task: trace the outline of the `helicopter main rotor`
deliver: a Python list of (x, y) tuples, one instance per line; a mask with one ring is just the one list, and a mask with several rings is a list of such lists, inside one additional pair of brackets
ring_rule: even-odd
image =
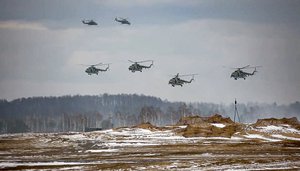
[(248, 68), (251, 66), (249, 65), (243, 67), (231, 68), (232, 69), (239, 69), (237, 70)]
[(100, 63), (96, 64), (91, 64), (93, 65), (85, 64), (81, 64), (79, 65), (86, 66), (99, 66), (110, 65), (112, 63)]
[(181, 75), (177, 74), (179, 75), (172, 75), (172, 77), (177, 77), (175, 76), (182, 77), (193, 76), (194, 77), (196, 75), (200, 75), (198, 74), (189, 74)]
[(140, 61), (136, 61), (128, 60), (129, 62), (134, 63), (138, 63), (151, 62), (153, 63), (153, 60), (148, 60)]
[(237, 70), (245, 69), (258, 68), (263, 66), (253, 66), (247, 65), (247, 66), (235, 68), (230, 68), (233, 69), (239, 69)]

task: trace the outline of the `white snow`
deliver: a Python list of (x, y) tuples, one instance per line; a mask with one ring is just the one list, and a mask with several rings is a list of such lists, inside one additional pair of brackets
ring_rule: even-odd
[(252, 139), (260, 139), (273, 142), (281, 141), (282, 140), (274, 139), (267, 138), (259, 134), (246, 134), (248, 135), (244, 135), (244, 137)]
[(0, 164), (0, 168), (14, 167), (21, 166), (57, 166), (74, 165), (84, 165), (97, 164), (96, 162), (92, 163), (73, 162), (59, 162), (55, 161), (53, 162), (21, 162), (23, 163), (19, 162), (1, 162)]
[(182, 125), (177, 127), (182, 128), (183, 128), (183, 129), (188, 127), (186, 126), (188, 125)]
[(60, 137), (63, 138), (69, 139), (73, 141), (86, 139), (87, 137), (81, 133), (76, 133), (78, 134), (70, 135), (64, 135)]
[(280, 132), (289, 133), (293, 133), (300, 134), (300, 131), (296, 129), (290, 127), (290, 125), (282, 125), (278, 126), (274, 125), (267, 125), (269, 126), (261, 127), (257, 127), (256, 130), (259, 131), (269, 133)]
[(273, 137), (283, 139), (293, 140), (300, 141), (300, 138), (290, 137), (285, 136), (278, 134), (273, 134), (275, 135), (270, 135)]
[(97, 153), (106, 152), (117, 152), (120, 150), (116, 149), (95, 149), (91, 150), (86, 150), (85, 152)]
[(212, 125), (219, 128), (223, 128), (227, 125), (225, 125), (221, 123), (213, 123), (210, 125)]

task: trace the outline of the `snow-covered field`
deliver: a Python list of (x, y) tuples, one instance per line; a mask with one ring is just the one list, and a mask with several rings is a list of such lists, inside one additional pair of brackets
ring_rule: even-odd
[[(137, 128), (120, 128), (120, 129), (81, 133), (74, 132), (68, 133), (50, 133), (46, 134), (38, 133), (16, 134), (0, 135), (0, 169), (15, 170), (102, 170), (263, 170), (275, 170), (300, 169), (300, 132), (288, 125), (270, 126), (253, 128), (249, 126), (244, 133), (239, 132), (230, 138), (218, 137), (200, 137), (186, 138), (176, 133), (181, 129), (185, 129), (185, 126), (170, 127), (164, 130), (152, 130)], [(221, 123), (214, 123), (214, 126), (221, 128), (226, 126)]]

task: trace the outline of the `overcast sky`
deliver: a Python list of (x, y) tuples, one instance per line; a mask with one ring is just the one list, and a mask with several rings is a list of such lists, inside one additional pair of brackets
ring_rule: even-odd
[[(16, 98), (37, 96), (86, 95), (133, 93), (155, 96), (172, 101), (230, 103), (236, 98), (241, 102), (260, 102), (286, 104), (300, 100), (300, 1), (294, 0), (203, 0), (95, 0), (0, 0), (0, 98), (11, 100)], [(263, 66), (255, 76), (249, 77), (245, 80), (235, 80), (229, 77), (233, 70), (229, 67), (241, 67), (247, 65), (259, 65)], [(198, 73), (193, 83), (174, 88), (167, 84), (170, 78), (177, 73), (183, 74)], [(89, 76), (84, 72), (85, 67), (78, 64), (94, 64), (99, 62), (112, 63), (110, 71), (97, 75)], [(128, 59), (135, 61), (153, 59), (154, 67), (141, 72), (132, 73), (128, 71), (129, 64)], [(133, 25), (120, 25), (113, 20), (117, 16), (127, 18)], [(100, 24), (96, 26), (88, 26), (81, 23), (82, 19), (93, 19)]]

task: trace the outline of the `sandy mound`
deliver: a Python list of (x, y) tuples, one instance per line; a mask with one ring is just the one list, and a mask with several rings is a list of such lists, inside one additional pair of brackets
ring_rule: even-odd
[[(229, 118), (225, 118), (218, 114), (215, 114), (215, 115), (208, 117), (193, 116), (183, 117), (180, 120), (177, 124), (178, 125), (189, 125), (184, 129), (179, 132), (178, 133), (186, 137), (231, 137), (234, 133), (243, 129), (243, 125), (241, 124), (236, 124)], [(223, 126), (225, 127), (218, 127), (212, 124), (219, 124)]]
[(223, 128), (219, 128), (214, 126), (210, 124), (202, 124), (198, 125), (188, 125), (186, 129), (182, 132), (182, 135), (185, 137), (230, 137), (236, 132), (238, 128), (237, 125), (234, 124), (228, 125)]
[(185, 117), (182, 117), (177, 124), (178, 125), (193, 125), (197, 124), (204, 123), (204, 122), (201, 118), (200, 116), (189, 116)]
[(227, 124), (231, 124), (235, 123), (228, 117), (229, 118), (225, 118), (218, 114), (214, 114), (214, 115), (209, 117), (193, 116), (182, 117), (177, 124), (178, 125), (196, 125), (206, 123), (220, 123)]
[(255, 127), (260, 127), (272, 125), (277, 125), (275, 126), (282, 125), (291, 125), (289, 126), (293, 127), (297, 129), (300, 129), (300, 124), (296, 117), (292, 117), (294, 118), (284, 118), (280, 119), (274, 118), (260, 119), (259, 118), (255, 124), (252, 125)]
[(201, 117), (204, 122), (213, 123), (221, 123), (228, 124), (232, 124), (234, 123), (229, 117), (225, 118), (218, 114), (214, 114), (213, 116), (207, 117)]
[(149, 122), (145, 122), (147, 123), (142, 123), (138, 125), (131, 127), (134, 128), (138, 128), (152, 130), (157, 130), (160, 128), (153, 125)]

